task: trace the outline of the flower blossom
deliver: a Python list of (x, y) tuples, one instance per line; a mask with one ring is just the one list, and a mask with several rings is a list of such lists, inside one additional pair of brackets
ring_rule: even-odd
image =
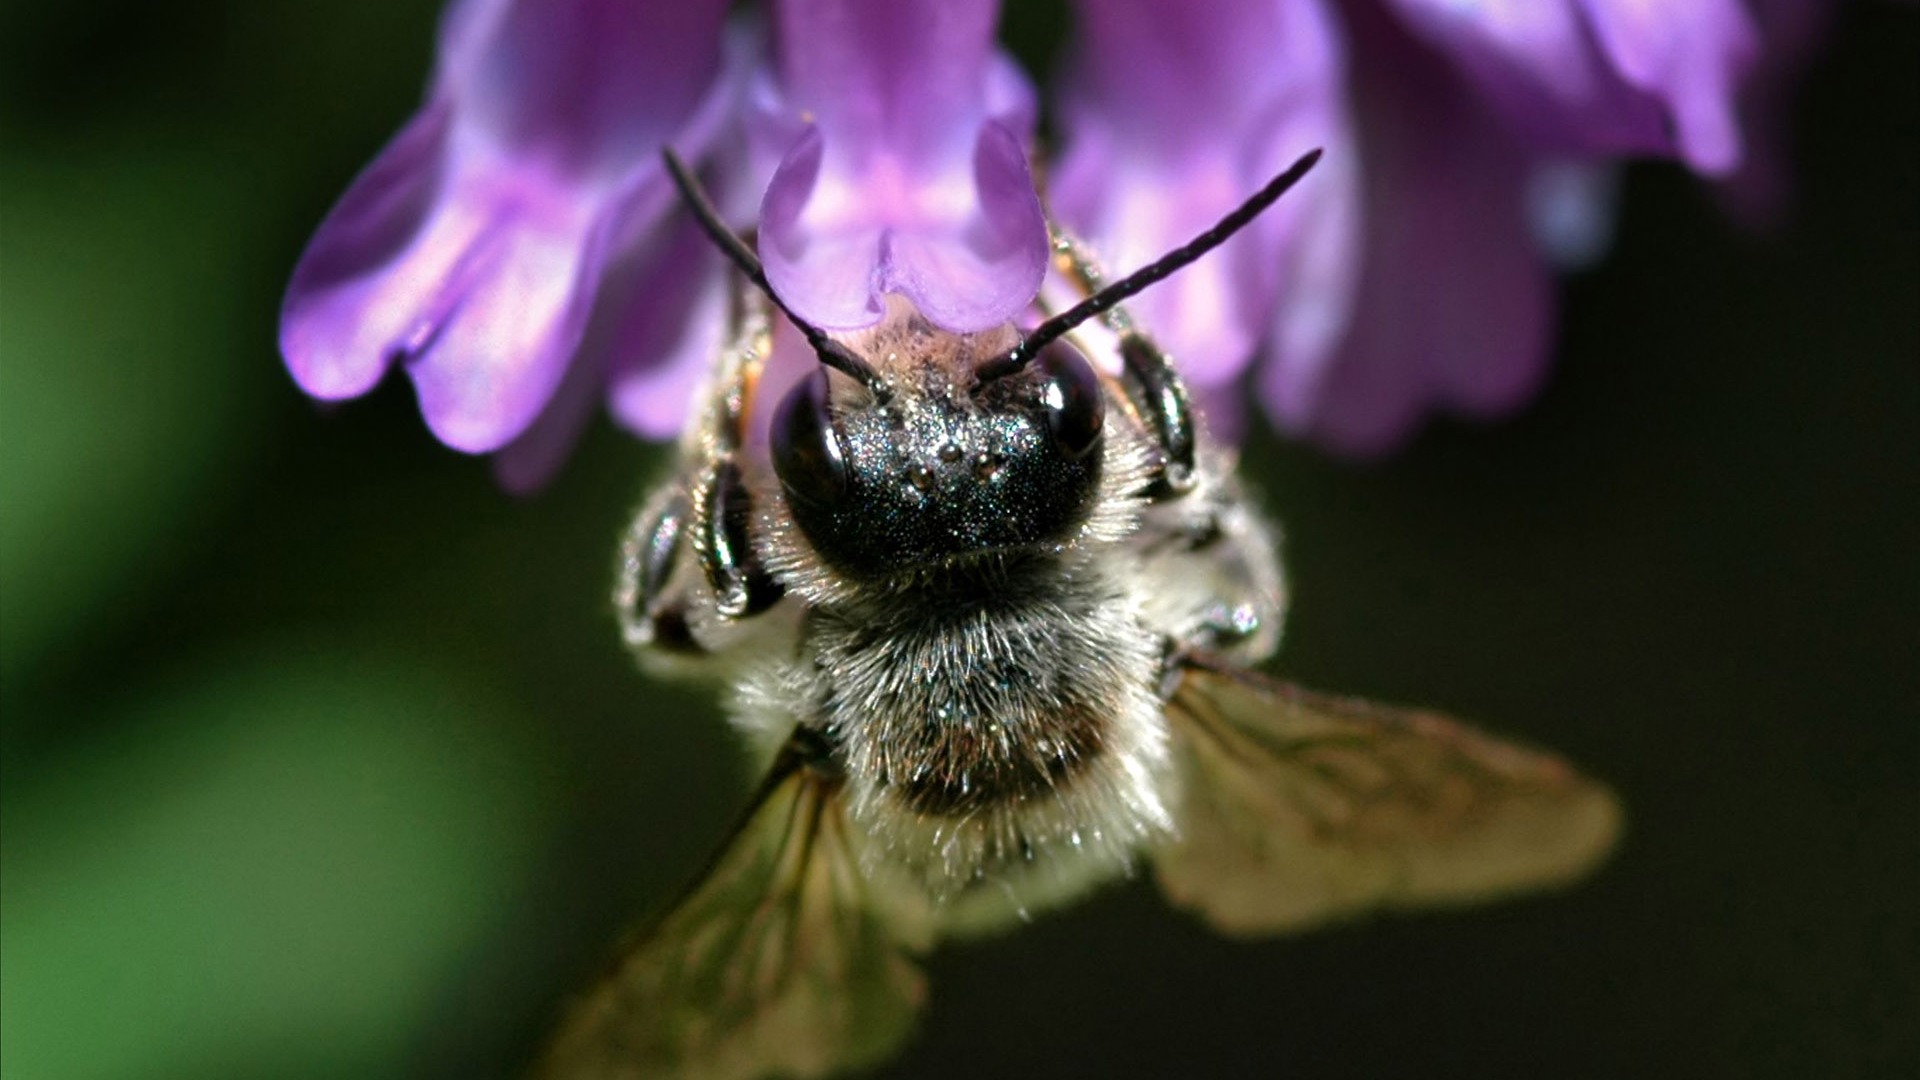
[(1274, 218), (1228, 246), (1210, 271), (1189, 270), (1187, 284), (1136, 300), (1148, 325), (1212, 402), (1257, 362), (1257, 396), (1282, 430), (1355, 455), (1377, 454), (1400, 445), (1431, 410), (1497, 416), (1528, 401), (1543, 376), (1551, 347), (1554, 297), (1549, 262), (1536, 237), (1543, 181), (1563, 180), (1547, 222), (1567, 247), (1592, 247), (1607, 163), (1623, 153), (1677, 157), (1707, 175), (1725, 175), (1741, 161), (1737, 91), (1755, 55), (1755, 27), (1738, 0), (1679, 0), (1655, 6), (1628, 0), (1229, 0), (1198, 27), (1174, 18), (1171, 0), (1080, 0), (1081, 32), (1061, 95), (1062, 145), (1056, 209), (1123, 272), (1234, 206), (1238, 196), (1310, 143), (1328, 146), (1326, 164)]
[[(468, 453), (503, 451), (500, 470), (511, 487), (539, 482), (569, 446), (610, 369), (629, 368), (643, 375), (663, 366), (650, 354), (636, 365), (633, 354), (683, 346), (694, 354), (717, 348), (718, 329), (693, 324), (699, 305), (657, 303), (656, 289), (683, 301), (688, 244), (674, 242), (674, 191), (660, 163), (659, 148), (669, 140), (693, 161), (706, 158), (730, 126), (739, 92), (721, 50), (724, 4), (714, 0), (635, 3), (630, 0), (464, 0), (449, 7), (441, 29), (438, 67), (426, 105), (358, 178), (328, 216), (296, 267), (283, 310), (281, 347), (297, 383), (317, 399), (334, 400), (365, 394), (397, 363), (412, 377), (426, 422), (441, 442)], [(580, 356), (592, 317), (633, 330), (628, 341), (602, 342), (597, 357)], [(626, 286), (615, 296), (600, 287), (612, 275)], [(678, 416), (650, 433), (670, 435)]]
[(1081, 29), (1061, 86), (1059, 117), (1064, 138), (1051, 190), (1053, 208), (1070, 230), (1092, 246), (1114, 275), (1148, 263), (1207, 228), (1303, 153), (1319, 146), (1327, 151), (1311, 177), (1215, 253), (1129, 302), (1140, 324), (1171, 352), (1216, 424), (1238, 425), (1235, 386), (1256, 353), (1266, 347), (1296, 363), (1326, 355), (1344, 329), (1353, 291), (1360, 220), (1353, 125), (1343, 92), (1346, 76), (1338, 24), (1320, 5), (1271, 0), (1224, 0), (1211, 19), (1176, 19), (1166, 0), (1081, 0)]
[(1193, 237), (1304, 151), (1324, 147), (1323, 163), (1295, 192), (1216, 252), (1130, 302), (1139, 321), (1167, 346), (1219, 428), (1235, 428), (1246, 384), (1281, 430), (1351, 454), (1396, 448), (1434, 411), (1490, 418), (1525, 404), (1543, 379), (1554, 336), (1553, 268), (1604, 248), (1613, 169), (1625, 156), (1671, 158), (1704, 175), (1763, 190), (1766, 167), (1747, 152), (1776, 138), (1755, 104), (1779, 96), (1762, 56), (1780, 46), (1779, 25), (1809, 26), (1821, 0), (1527, 0), (1220, 0), (1203, 10), (1175, 0), (1075, 0), (1076, 33), (1052, 96), (1057, 141), (1036, 169), (1036, 91), (994, 40), (995, 0), (776, 0), (727, 29), (720, 0), (458, 0), (442, 24), (439, 67), (425, 105), (329, 214), (296, 270), (283, 313), (282, 352), (304, 390), (328, 401), (363, 394), (396, 364), (413, 378), (429, 428), (456, 450), (493, 454), (509, 487), (531, 488), (552, 472), (601, 398), (622, 425), (650, 439), (671, 437), (725, 335), (725, 268), (674, 201), (658, 159), (668, 145), (697, 167), (736, 225), (753, 229), (771, 287), (796, 315), (835, 332), (873, 324), (897, 294), (942, 328), (966, 332), (1029, 319), (1050, 258), (1041, 200), (1119, 276)]
[(773, 288), (799, 316), (829, 329), (863, 328), (883, 317), (887, 293), (904, 294), (936, 325), (964, 333), (1008, 323), (1034, 300), (1049, 260), (1049, 237), (1026, 157), (1037, 118), (1034, 92), (1016, 64), (993, 48), (995, 5), (971, 0), (785, 0), (777, 5), (777, 54), (752, 93), (750, 131), (754, 149), (777, 160), (762, 203), (759, 252)]

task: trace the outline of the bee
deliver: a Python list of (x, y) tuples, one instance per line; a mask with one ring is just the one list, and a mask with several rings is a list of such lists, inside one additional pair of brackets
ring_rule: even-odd
[[(914, 958), (943, 936), (999, 930), (1149, 863), (1166, 896), (1227, 933), (1276, 934), (1379, 910), (1463, 903), (1570, 881), (1598, 864), (1619, 828), (1614, 797), (1556, 757), (1491, 738), (1443, 716), (1316, 693), (1255, 671), (1277, 649), (1286, 596), (1274, 529), (1243, 493), (1230, 452), (1209, 439), (1172, 361), (1127, 316), (1120, 302), (1215, 248), (1307, 174), (1319, 153), (1308, 154), (1192, 243), (1111, 284), (1073, 241), (1056, 241), (1057, 276), (1078, 299), (1027, 330), (943, 331), (895, 295), (876, 327), (832, 335), (783, 309), (751, 251), (669, 151), (666, 162), (689, 207), (740, 273), (734, 301), (737, 332), (678, 451), (678, 472), (647, 500), (624, 540), (616, 599), (627, 641), (651, 667), (708, 671), (724, 684), (732, 717), (770, 764), (748, 808), (697, 883), (621, 951), (599, 984), (573, 1006), (538, 1070), (546, 1078), (819, 1076), (876, 1063), (907, 1037), (925, 992)], [(783, 394), (758, 439), (751, 421), (770, 353), (806, 348), (817, 361)]]

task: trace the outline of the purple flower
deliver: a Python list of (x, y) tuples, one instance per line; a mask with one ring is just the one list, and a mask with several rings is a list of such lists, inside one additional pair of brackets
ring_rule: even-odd
[[(713, 2), (638, 3), (631, 0), (466, 0), (451, 7), (442, 25), (439, 65), (427, 103), (354, 184), (326, 219), (296, 269), (283, 309), (281, 346), (294, 378), (312, 396), (333, 401), (366, 393), (396, 361), (414, 381), (428, 426), (447, 445), (472, 453), (508, 450), (500, 465), (510, 485), (535, 484), (565, 450), (612, 370), (631, 380), (672, 367), (673, 344), (685, 343), (687, 359), (700, 363), (714, 334), (688, 323), (702, 313), (698, 303), (661, 303), (652, 290), (672, 292), (689, 278), (676, 270), (674, 231), (662, 227), (675, 203), (658, 154), (668, 140), (696, 160), (712, 149), (735, 110), (720, 46), (724, 4)], [(617, 331), (590, 363), (575, 363), (592, 317)], [(629, 409), (640, 428), (665, 436), (676, 424), (636, 404)], [(603, 296), (602, 281), (616, 268), (624, 279), (620, 294)]]
[(1345, 95), (1346, 62), (1337, 24), (1319, 4), (1266, 0), (1226, 0), (1206, 19), (1179, 17), (1170, 0), (1080, 0), (1081, 30), (1073, 49), (1057, 112), (1065, 139), (1051, 188), (1052, 206), (1068, 229), (1088, 241), (1113, 275), (1133, 270), (1200, 233), (1306, 150), (1327, 148), (1320, 166), (1298, 189), (1216, 252), (1128, 303), (1142, 324), (1169, 350), (1217, 423), (1231, 421), (1239, 403), (1231, 387), (1262, 348), (1284, 365), (1318, 369), (1346, 325), (1358, 260), (1360, 194), (1354, 133)]
[(1737, 166), (1742, 152), (1736, 115), (1739, 84), (1755, 58), (1758, 43), (1754, 22), (1742, 0), (1543, 0), (1386, 0), (1415, 34), (1448, 53), (1491, 102), (1538, 147), (1581, 153), (1648, 153), (1678, 156), (1703, 173), (1724, 174)]
[(1134, 303), (1211, 402), (1233, 401), (1221, 388), (1259, 358), (1258, 395), (1281, 428), (1350, 454), (1378, 454), (1402, 443), (1430, 409), (1493, 417), (1525, 403), (1543, 378), (1552, 335), (1553, 284), (1535, 233), (1570, 259), (1604, 244), (1611, 157), (1626, 153), (1678, 156), (1703, 173), (1722, 175), (1739, 166), (1738, 89), (1755, 53), (1755, 30), (1739, 0), (1681, 0), (1660, 6), (1623, 0), (1230, 0), (1201, 22), (1172, 0), (1081, 0), (1082, 27), (1060, 106), (1064, 144), (1054, 197), (1059, 214), (1123, 273), (1215, 217), (1308, 141), (1329, 147), (1325, 165), (1283, 206), (1209, 261)]
[(1350, 89), (1359, 128), (1363, 240), (1353, 255), (1360, 267), (1338, 344), (1312, 365), (1276, 355), (1258, 377), (1262, 399), (1281, 428), (1348, 455), (1375, 455), (1394, 449), (1412, 435), (1429, 409), (1490, 418), (1528, 401), (1544, 375), (1551, 339), (1554, 298), (1549, 268), (1530, 235), (1526, 194), (1536, 156), (1481, 104), (1443, 57), (1423, 48), (1377, 10), (1350, 9), (1348, 41), (1354, 75)]
[[(994, 42), (994, 0), (772, 0), (765, 27), (750, 17), (726, 34), (720, 0), (461, 0), (448, 13), (429, 101), (335, 207), (296, 270), (283, 315), (282, 350), (303, 389), (329, 401), (365, 393), (398, 361), (415, 382), (429, 427), (455, 449), (491, 454), (509, 487), (531, 488), (556, 468), (598, 401), (641, 436), (670, 438), (727, 330), (725, 267), (675, 203), (658, 159), (667, 144), (698, 167), (733, 222), (753, 228), (772, 288), (796, 314), (832, 331), (869, 326), (902, 297), (944, 328), (966, 332), (1027, 319), (1050, 262), (1047, 230), (1028, 157), (1038, 117), (1031, 84)], [(1765, 114), (1781, 93), (1776, 56), (1824, 10), (1816, 0), (1604, 0), (1221, 0), (1203, 10), (1174, 0), (1075, 0), (1078, 28), (1056, 97), (1059, 140), (1047, 192), (1056, 215), (1121, 275), (1196, 235), (1306, 149), (1325, 147), (1323, 164), (1289, 197), (1218, 251), (1130, 302), (1141, 322), (1171, 350), (1219, 429), (1237, 426), (1244, 381), (1283, 430), (1344, 452), (1371, 455), (1400, 445), (1432, 411), (1495, 417), (1526, 402), (1543, 379), (1554, 333), (1552, 267), (1591, 259), (1606, 245), (1617, 164), (1625, 155), (1667, 157), (1730, 183), (1736, 202), (1765, 204), (1769, 149), (1778, 139)]]
[(1030, 305), (1047, 267), (1050, 241), (1025, 154), (1036, 119), (1033, 91), (1017, 67), (992, 47), (997, 4), (975, 0), (781, 0), (775, 5), (777, 54), (752, 93), (751, 145), (764, 157), (778, 158), (761, 207), (759, 252), (774, 289), (799, 316), (831, 330), (868, 326), (882, 317), (887, 293), (904, 294), (937, 326), (970, 332), (1003, 324)]

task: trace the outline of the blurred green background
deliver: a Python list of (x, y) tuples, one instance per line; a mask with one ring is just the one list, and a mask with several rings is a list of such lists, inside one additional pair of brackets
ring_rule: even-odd
[[(687, 876), (742, 798), (743, 766), (710, 700), (639, 676), (618, 646), (606, 598), (615, 534), (662, 456), (601, 426), (549, 492), (518, 502), (425, 433), (402, 379), (365, 401), (322, 411), (296, 393), (274, 353), (277, 302), (289, 269), (319, 216), (418, 101), (437, 5), (429, 0), (273, 4), (73, 0), (0, 5), (0, 882), (0, 1069), (9, 1078), (510, 1076), (621, 927)], [(1246, 458), (1287, 527), (1297, 597), (1285, 669), (1326, 688), (1440, 705), (1566, 751), (1623, 791), (1633, 831), (1614, 865), (1573, 894), (1461, 914), (1406, 918), (1258, 945), (1218, 940), (1134, 883), (1010, 937), (938, 953), (925, 1035), (888, 1076), (1920, 1076), (1920, 20), (1910, 7), (1849, 7), (1799, 101), (1800, 181), (1792, 218), (1765, 235), (1729, 225), (1709, 193), (1673, 168), (1633, 169), (1614, 257), (1567, 284), (1562, 362), (1538, 407), (1500, 427), (1437, 426), (1393, 461), (1353, 466), (1261, 437)], [(1028, 54), (1046, 54), (1060, 16), (1015, 5)]]

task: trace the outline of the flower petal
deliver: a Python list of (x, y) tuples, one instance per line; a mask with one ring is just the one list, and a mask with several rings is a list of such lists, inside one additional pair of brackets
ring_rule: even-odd
[(1230, 382), (1269, 341), (1290, 362), (1318, 363), (1344, 326), (1359, 221), (1356, 160), (1344, 103), (1344, 50), (1320, 0), (1234, 0), (1208, 20), (1190, 19), (1169, 0), (1082, 0), (1082, 28), (1062, 94), (1063, 151), (1049, 191), (1057, 214), (1098, 253), (1110, 275), (1120, 276), (1193, 239), (1308, 149), (1327, 150), (1320, 167), (1280, 203), (1215, 252), (1128, 303), (1141, 323), (1177, 358), (1189, 381), (1202, 388)]
[(667, 242), (628, 272), (609, 278), (609, 293), (626, 298), (589, 332), (592, 337), (606, 336), (604, 345), (590, 341), (588, 350), (609, 352), (613, 365), (609, 404), (617, 422), (648, 439), (669, 440), (679, 434), (689, 419), (694, 394), (727, 344), (729, 273), (705, 233), (689, 221), (668, 234)]
[(1416, 34), (1456, 58), (1497, 106), (1543, 149), (1555, 153), (1648, 153), (1681, 155), (1698, 170), (1719, 174), (1738, 162), (1740, 141), (1733, 117), (1734, 85), (1753, 52), (1753, 28), (1738, 0), (1674, 0), (1656, 5), (1637, 0), (1510, 0), (1463, 3), (1458, 0), (1388, 0)]
[[(759, 253), (773, 289), (791, 309), (804, 318), (828, 329), (849, 329), (871, 325), (885, 312), (879, 286), (881, 228), (863, 219), (857, 206), (837, 205), (830, 198), (816, 198), (825, 150), (824, 137), (817, 126), (808, 128), (776, 170), (766, 190), (760, 216)], [(845, 185), (834, 185), (833, 191), (844, 192)]]
[(1453, 56), (1493, 103), (1544, 149), (1565, 153), (1671, 152), (1674, 148), (1658, 103), (1626, 86), (1608, 66), (1583, 19), (1579, 0), (1515, 0), (1511, 2), (1461, 3), (1456, 0), (1389, 0), (1415, 34)]
[(280, 348), (291, 373), (304, 392), (327, 401), (366, 394), (385, 373), (395, 349), (417, 317), (422, 282), (438, 281), (449, 271), (470, 238), (443, 220), (438, 234), (416, 243), (443, 183), (441, 166), (448, 129), (449, 108), (436, 104), (415, 117), (354, 182), (325, 219), (296, 267), (281, 312)]
[(518, 439), (546, 409), (580, 343), (605, 264), (648, 242), (668, 204), (658, 149), (670, 140), (695, 161), (710, 151), (731, 113), (744, 66), (719, 48), (726, 4), (713, 0), (669, 4), (616, 0), (466, 0), (451, 7), (442, 25), (440, 61), (430, 101), (332, 211), (296, 270), (283, 311), (282, 348), (298, 382), (316, 396), (342, 399), (367, 391), (395, 359), (407, 362), (430, 427), (447, 444), (472, 453), (496, 450)]
[(1032, 97), (1016, 70), (991, 49), (996, 4), (979, 0), (941, 0), (905, 4), (887, 0), (787, 0), (777, 6), (778, 79), (755, 92), (759, 115), (748, 125), (757, 157), (778, 159), (762, 207), (759, 246), (771, 285), (798, 316), (832, 329), (868, 326), (883, 316), (887, 291), (906, 291), (935, 323), (961, 332), (1005, 323), (1030, 303), (1049, 257), (1048, 235), (1022, 151), (1033, 121)]
[(579, 344), (605, 253), (603, 235), (597, 221), (543, 220), (536, 209), (505, 206), (491, 214), (485, 231), (463, 258), (461, 267), (442, 285), (437, 318), (422, 325), (423, 335), (409, 346), (407, 363), (428, 426), (444, 444), (475, 454), (496, 450), (519, 435), (545, 407)]
[(1356, 456), (1384, 453), (1405, 442), (1431, 407), (1490, 417), (1518, 407), (1532, 396), (1544, 374), (1552, 325), (1553, 290), (1547, 269), (1530, 241), (1523, 195), (1530, 159), (1503, 126), (1487, 115), (1455, 74), (1387, 22), (1356, 17), (1353, 36), (1367, 188), (1367, 234), (1357, 305), (1347, 333), (1331, 363), (1319, 368), (1273, 363), (1262, 372), (1263, 399), (1281, 427)]
[(981, 128), (974, 160), (973, 181), (977, 202), (973, 211), (961, 217), (891, 230), (881, 259), (882, 289), (907, 295), (934, 324), (957, 331), (976, 331), (1002, 324), (1032, 301), (1047, 269), (1049, 248), (1032, 240), (1047, 237), (1047, 228), (1022, 145), (1005, 127), (991, 121)]
[[(1011, 65), (998, 60), (993, 45), (998, 4), (992, 0), (781, 0), (775, 6), (778, 89), (788, 108), (821, 124), (837, 144), (834, 153), (855, 160), (892, 155), (914, 163), (970, 153), (978, 125), (989, 117), (1021, 127), (1019, 119), (1003, 115), (1002, 110), (1025, 108), (1025, 134), (1030, 134), (1032, 94)], [(1010, 89), (1017, 99), (999, 101)]]
[(607, 380), (602, 356), (586, 356), (567, 366), (561, 381), (533, 422), (492, 456), (492, 470), (499, 485), (513, 495), (531, 495), (551, 481), (586, 430)]
[(1586, 0), (1584, 7), (1595, 35), (1622, 78), (1630, 85), (1663, 101), (1672, 119), (1679, 150), (1690, 165), (1704, 174), (1723, 175), (1738, 166), (1743, 153), (1736, 106), (1737, 91), (1758, 52), (1758, 35), (1752, 19), (1741, 0), (1669, 0), (1655, 5), (1633, 0)]
[(494, 140), (527, 159), (541, 159), (576, 180), (611, 179), (617, 183), (634, 165), (652, 162), (660, 146), (695, 108), (721, 70), (720, 40), (726, 5), (715, 0), (517, 0), (507, 6), (472, 65), (472, 75), (454, 90), (462, 95), (463, 111)]

